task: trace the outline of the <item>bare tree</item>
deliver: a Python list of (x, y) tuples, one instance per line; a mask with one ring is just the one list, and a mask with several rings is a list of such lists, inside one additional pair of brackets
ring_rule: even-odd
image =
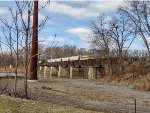
[[(19, 46), (19, 41), (20, 29), (18, 25), (18, 17), (17, 10), (14, 14), (11, 9), (9, 9), (11, 14), (13, 24), (9, 25), (6, 20), (1, 18), (2, 19), (0, 19), (3, 24), (4, 24), (5, 28), (7, 28), (9, 31), (8, 37), (5, 35), (5, 31), (3, 28), (3, 34), (4, 34), (6, 39), (9, 46), (8, 46), (11, 52), (12, 55), (12, 49), (13, 49), (16, 55), (16, 61), (15, 72), (16, 76), (15, 74), (14, 90), (14, 94), (16, 95), (17, 86), (17, 82), (18, 70), (17, 72), (18, 68), (18, 60), (19, 56), (18, 52)], [(11, 33), (11, 31), (13, 31), (16, 37), (17, 38), (12, 38)], [(12, 44), (14, 43), (12, 42), (16, 42), (16, 48), (14, 48)], [(9, 37), (9, 39), (7, 38)], [(7, 45), (6, 43), (5, 45)]]
[(150, 11), (149, 13), (150, 7), (150, 1), (129, 1), (127, 2), (126, 2), (124, 6), (120, 7), (119, 10), (122, 14), (126, 15), (126, 19), (127, 17), (128, 19), (132, 24), (133, 28), (133, 31), (137, 33), (137, 37), (140, 37), (143, 41), (148, 51), (149, 57), (150, 60), (150, 48), (148, 40), (147, 36), (148, 38), (150, 35)]
[[(124, 54), (127, 53), (128, 50), (133, 42), (133, 41), (135, 38), (135, 33), (132, 31), (131, 26), (127, 19), (122, 14), (118, 13), (117, 17), (110, 17), (112, 18), (108, 20), (104, 15), (101, 15), (99, 16), (97, 21), (92, 24), (93, 35), (94, 36), (90, 37), (90, 43), (98, 49), (101, 54), (101, 57), (107, 57), (109, 62), (108, 64), (110, 75), (114, 74), (113, 73), (113, 70), (111, 62), (111, 57), (118, 57), (118, 65), (121, 70), (120, 69), (120, 73), (123, 67), (123, 62)], [(112, 54), (113, 52), (113, 56)]]
[(116, 49), (117, 55), (119, 63), (118, 63), (121, 70), (119, 71), (122, 71), (123, 66), (124, 50), (129, 48), (127, 47), (130, 46), (133, 41), (134, 40), (130, 40), (131, 38), (131, 36), (133, 32), (132, 32), (130, 24), (127, 19), (125, 19), (123, 15), (119, 16), (118, 18), (114, 17), (112, 20), (111, 22), (110, 20), (110, 34), (113, 44), (113, 48)]
[(2, 31), (8, 45), (9, 45), (10, 53), (10, 61), (9, 59), (10, 63), (9, 61), (10, 65), (10, 69), (12, 66), (13, 59), (12, 54), (13, 50), (12, 49), (13, 44), (12, 41), (12, 30), (11, 29), (13, 28), (6, 26), (2, 26)]
[[(27, 99), (27, 84), (28, 70), (29, 68), (28, 67), (30, 60), (29, 60), (30, 48), (30, 44), (32, 43), (31, 41), (31, 37), (32, 33), (37, 29), (33, 29), (34, 27), (31, 29), (31, 18), (33, 14), (33, 1), (24, 1), (22, 2), (16, 1), (16, 3), (21, 19), (22, 26), (24, 30), (23, 31), (25, 32), (23, 32), (25, 36), (25, 79), (24, 83), (25, 87), (25, 94)], [(41, 31), (44, 26), (44, 25), (48, 19), (48, 16), (46, 16), (46, 18), (39, 24), (38, 29), (39, 30), (38, 33)], [(24, 19), (23, 16), (25, 11), (26, 5), (27, 7), (27, 18)], [(46, 5), (41, 8), (41, 9), (45, 7), (46, 6), (48, 2), (47, 1)], [(35, 56), (30, 56), (30, 59), (33, 57)]]
[[(15, 52), (16, 56), (16, 61), (15, 74), (16, 72), (15, 80), (15, 84), (14, 88), (15, 96), (17, 93), (17, 79), (18, 73), (17, 68), (18, 70), (18, 66), (19, 60), (18, 62), (19, 56), (19, 55), (23, 50), (25, 53), (25, 77), (24, 81), (25, 95), (27, 99), (27, 85), (28, 69), (29, 61), (30, 48), (31, 40), (31, 35), (34, 30), (34, 29), (31, 28), (32, 22), (31, 20), (33, 12), (33, 1), (15, 1), (17, 8), (14, 13), (12, 9), (10, 9), (10, 11), (12, 19), (12, 24), (10, 24), (4, 19), (0, 18), (0, 21), (4, 24), (5, 28), (4, 30), (3, 28), (3, 33), (6, 39), (6, 43), (2, 41), (0, 42), (2, 43), (9, 48), (10, 48), (11, 52), (13, 50)], [(47, 16), (39, 25), (39, 32), (41, 31), (44, 26), (45, 22), (49, 19), (48, 18)], [(12, 32), (14, 37), (15, 35), (16, 37), (17, 38), (12, 37)], [(27, 18), (25, 18), (23, 17), (27, 15)], [(7, 36), (5, 35), (6, 33), (7, 35)], [(16, 48), (14, 47), (15, 45), (16, 47)], [(46, 6), (42, 7), (43, 8)], [(5, 31), (7, 30), (8, 32)]]
[(91, 28), (92, 28), (92, 32), (93, 32), (92, 36), (90, 36), (90, 42), (93, 47), (94, 47), (95, 45), (96, 49), (103, 51), (103, 53), (104, 55), (100, 57), (106, 57), (108, 59), (108, 63), (109, 73), (110, 75), (114, 74), (112, 72), (112, 68), (110, 56), (110, 53), (112, 42), (109, 29), (109, 21), (105, 15), (103, 14), (99, 16), (96, 22), (93, 22)]
[(93, 32), (93, 35), (90, 37), (90, 41), (91, 45), (96, 47), (97, 48), (102, 50), (106, 52), (105, 53), (104, 57), (109, 57), (109, 53), (111, 44), (111, 38), (109, 34), (108, 23), (108, 22), (105, 15), (103, 14), (104, 15), (100, 15), (97, 20), (97, 21), (92, 23), (91, 27)]
[[(126, 36), (128, 35), (124, 36), (125, 28), (126, 30), (125, 24), (126, 24), (123, 18), (122, 23), (119, 18), (119, 21), (117, 18), (113, 18), (113, 19), (110, 23), (111, 31), (110, 29), (111, 36), (113, 40), (113, 42), (115, 46), (114, 49), (116, 46), (117, 52), (117, 56), (119, 56), (121, 58), (123, 54), (122, 51), (123, 53), (123, 49), (125, 42), (126, 42), (128, 37)], [(123, 25), (120, 25), (121, 24)]]

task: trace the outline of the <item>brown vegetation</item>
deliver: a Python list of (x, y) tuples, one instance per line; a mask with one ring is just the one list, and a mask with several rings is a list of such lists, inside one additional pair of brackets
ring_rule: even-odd
[(148, 80), (144, 81), (142, 82), (144, 83), (139, 83), (135, 85), (135, 88), (139, 90), (146, 91), (150, 91), (150, 81)]
[[(15, 67), (10, 68), (9, 66), (1, 66), (0, 69), (0, 73), (15, 73)], [(24, 67), (23, 66), (19, 66), (17, 71), (19, 72), (17, 73), (24, 73)]]

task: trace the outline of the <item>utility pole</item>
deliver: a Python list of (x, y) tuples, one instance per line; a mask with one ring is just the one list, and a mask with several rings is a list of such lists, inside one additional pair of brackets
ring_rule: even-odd
[(37, 76), (38, 64), (38, 0), (34, 0), (34, 9), (33, 18), (33, 22), (32, 37), (31, 53), (30, 68), (30, 73), (29, 80), (37, 80)]

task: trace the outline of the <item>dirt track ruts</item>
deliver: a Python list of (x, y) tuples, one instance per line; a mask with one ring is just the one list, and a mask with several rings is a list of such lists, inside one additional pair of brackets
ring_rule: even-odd
[[(111, 111), (115, 112), (114, 113), (118, 112), (125, 113), (134, 113), (135, 109), (134, 104), (134, 100), (132, 100), (132, 105), (128, 105), (119, 103), (108, 102), (92, 101), (87, 100), (73, 99), (62, 97), (53, 97), (49, 96), (47, 97), (39, 95), (39, 96), (36, 97), (37, 99), (45, 101), (52, 103), (65, 105), (70, 106), (78, 107), (86, 109), (97, 110), (101, 111), (102, 110), (106, 111), (107, 112), (105, 113), (109, 113)], [(113, 85), (100, 84), (96, 84), (98, 83), (93, 81), (82, 79), (76, 79), (58, 78), (54, 78), (52, 79), (47, 79), (47, 81), (49, 81), (56, 82), (56, 81), (62, 85), (64, 85), (66, 84), (70, 86), (72, 85), (73, 86), (79, 87), (93, 89), (91, 90), (105, 91), (119, 93), (126, 95), (134, 95), (138, 97), (138, 101), (144, 101), (144, 99), (148, 101), (149, 101), (150, 97), (150, 96), (149, 92), (145, 92), (139, 91), (125, 87)], [(137, 113), (150, 113), (150, 108), (141, 106), (137, 106)], [(46, 84), (45, 85), (46, 87)]]

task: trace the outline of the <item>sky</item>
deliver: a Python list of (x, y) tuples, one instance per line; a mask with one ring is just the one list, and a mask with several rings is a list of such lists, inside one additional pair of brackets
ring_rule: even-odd
[[(55, 44), (56, 42), (58, 46), (66, 45), (65, 44), (78, 46), (76, 47), (80, 48), (84, 48), (88, 49), (90, 48), (89, 43), (88, 34), (92, 33), (91, 32), (90, 26), (92, 22), (96, 20), (98, 16), (102, 13), (106, 13), (107, 17), (115, 15), (115, 12), (118, 6), (122, 5), (123, 1), (124, 0), (109, 0), (101, 1), (103, 0), (97, 1), (89, 1), (83, 0), (75, 1), (77, 0), (69, 1), (60, 1), (62, 0), (57, 1), (53, 0), (52, 2), (43, 9), (39, 11), (39, 22), (41, 21), (47, 16), (50, 18), (45, 25), (45, 26), (42, 31), (42, 32), (39, 33), (39, 41), (43, 44), (49, 47), (52, 43), (56, 34)], [(0, 16), (9, 20), (10, 14), (8, 10), (8, 6), (14, 9), (16, 8), (15, 3), (14, 1), (0, 1)], [(142, 46), (138, 43), (134, 43), (131, 48), (142, 48)], [(45, 1), (41, 1), (40, 3), (39, 1), (39, 7), (41, 7), (44, 3), (45, 5)], [(1, 31), (0, 29), (0, 34), (2, 34)], [(2, 23), (0, 23), (1, 27)]]

